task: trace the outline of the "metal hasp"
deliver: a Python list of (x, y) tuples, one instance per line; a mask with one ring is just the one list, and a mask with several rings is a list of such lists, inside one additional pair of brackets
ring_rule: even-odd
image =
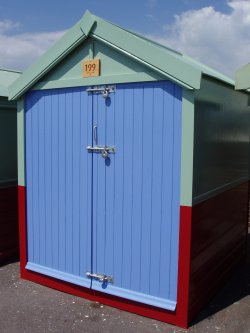
[(109, 276), (105, 274), (95, 273), (86, 272), (86, 275), (88, 278), (92, 278), (99, 281), (99, 282), (106, 283), (113, 283), (113, 277)]
[(104, 159), (108, 158), (110, 153), (114, 153), (113, 154), (116, 152), (116, 148), (113, 146), (88, 146), (85, 148), (89, 151), (87, 152), (94, 153), (101, 153), (101, 154)]
[(104, 99), (108, 98), (110, 93), (115, 93), (116, 89), (116, 86), (112, 85), (113, 86), (97, 86), (88, 88), (85, 90), (89, 93), (98, 94), (102, 94)]

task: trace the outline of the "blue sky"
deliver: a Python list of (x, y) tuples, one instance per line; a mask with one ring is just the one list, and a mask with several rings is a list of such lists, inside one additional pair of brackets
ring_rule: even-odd
[(86, 9), (99, 16), (126, 28), (133, 30), (166, 45), (191, 56), (232, 77), (236, 69), (245, 63), (250, 61), (250, 0), (146, 0), (108, 1), (88, 0), (82, 1), (76, 0), (72, 1), (46, 0), (40, 1), (22, 0), (1, 0), (0, 5), (0, 67), (24, 70), (52, 45), (69, 28), (81, 18)]
[(154, 0), (130, 0), (124, 1), (112, 0), (108, 1), (88, 0), (61, 1), (57, 0), (45, 0), (41, 1), (27, 0), (22, 1), (18, 0), (2, 0), (0, 6), (0, 20), (9, 19), (13, 21), (22, 23), (19, 29), (20, 32), (43, 31), (55, 31), (67, 29), (73, 25), (82, 15), (87, 8), (95, 14), (123, 26), (142, 33), (155, 33), (161, 29), (164, 24), (171, 24), (174, 20), (174, 16), (191, 9), (198, 9), (212, 5), (214, 8), (223, 12), (228, 12), (229, 10), (225, 0)]

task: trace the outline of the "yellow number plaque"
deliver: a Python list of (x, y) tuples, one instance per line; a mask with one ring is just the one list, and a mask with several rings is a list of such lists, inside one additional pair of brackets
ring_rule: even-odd
[(94, 59), (92, 60), (84, 60), (83, 63), (83, 77), (96, 77), (100, 75), (100, 59)]

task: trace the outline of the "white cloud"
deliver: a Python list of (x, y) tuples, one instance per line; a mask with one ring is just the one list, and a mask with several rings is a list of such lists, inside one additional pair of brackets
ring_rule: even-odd
[(0, 68), (8, 68), (12, 69), (23, 70), (29, 66), (33, 62), (51, 46), (57, 40), (63, 35), (64, 31), (53, 32), (35, 33), (25, 33), (21, 34), (16, 31), (20, 24), (17, 22), (13, 22), (9, 20), (0, 21)]
[[(159, 42), (189, 55), (234, 78), (235, 70), (244, 64), (250, 61), (250, 0), (228, 0), (227, 4), (231, 9), (229, 13), (222, 13), (211, 6), (202, 8), (197, 10), (190, 10), (176, 16), (173, 25), (164, 26), (160, 34), (147, 36)], [(64, 31), (37, 33), (20, 33), (20, 23), (8, 20), (4, 20), (0, 22), (0, 68), (10, 68), (23, 70), (38, 58), (42, 54), (57, 40), (63, 35)], [(157, 5), (157, 0), (147, 0), (147, 5), (152, 8)], [(152, 14), (148, 14), (149, 19), (153, 19)]]
[(190, 10), (175, 16), (175, 22), (171, 25), (165, 26), (161, 34), (148, 36), (159, 42), (189, 55), (232, 77), (233, 77), (237, 68), (250, 61), (250, 1), (238, 0), (232, 0), (227, 3), (231, 10), (229, 15), (216, 10), (211, 6), (196, 10)]
[(10, 20), (2, 20), (4, 21), (0, 21), (0, 34), (5, 33), (9, 31), (17, 29), (20, 25), (18, 22), (14, 22)]

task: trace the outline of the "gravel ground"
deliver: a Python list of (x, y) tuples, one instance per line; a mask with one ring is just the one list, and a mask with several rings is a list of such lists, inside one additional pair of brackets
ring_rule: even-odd
[(185, 332), (192, 333), (250, 333), (250, 259), (246, 265), (238, 270), (232, 278), (223, 288), (220, 292), (199, 315), (188, 330), (181, 329), (177, 327), (119, 310), (67, 294), (27, 281), (19, 279), (19, 262), (11, 263), (4, 266), (0, 267), (0, 333), (30, 333), (55, 332), (66, 333), (71, 332), (96, 333), (100, 332), (105, 333), (154, 333), (152, 332), (179, 333)]

